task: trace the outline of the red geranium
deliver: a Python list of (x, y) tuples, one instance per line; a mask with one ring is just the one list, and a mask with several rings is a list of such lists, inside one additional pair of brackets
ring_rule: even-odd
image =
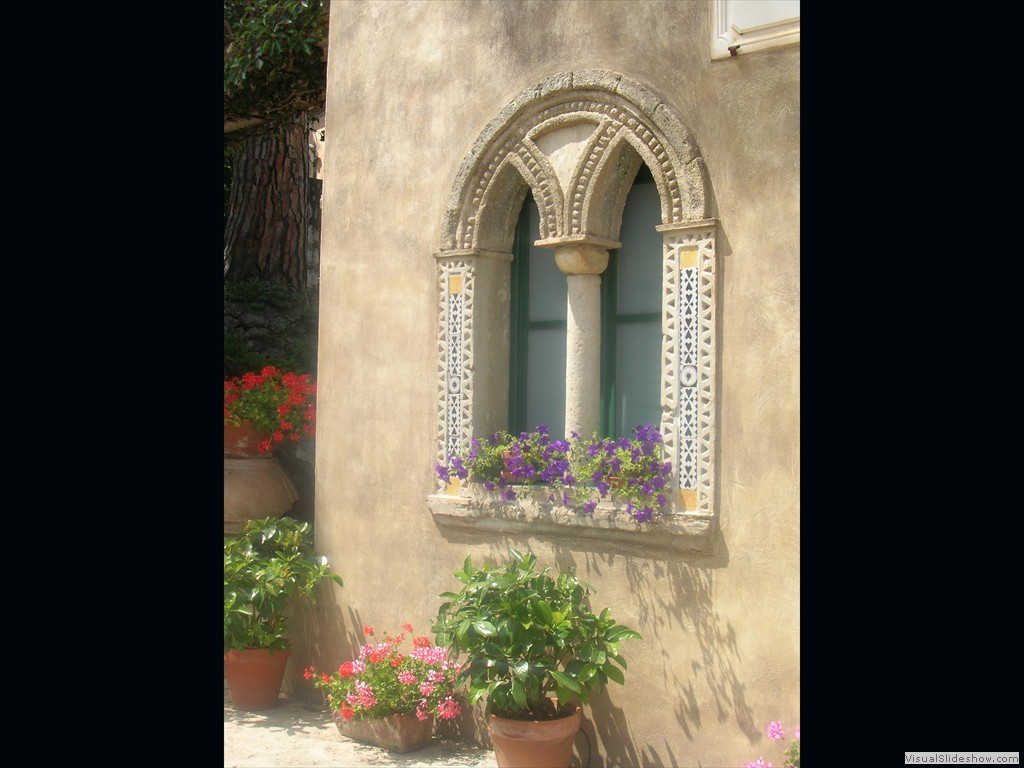
[(316, 387), (310, 375), (284, 372), (273, 366), (266, 366), (259, 373), (251, 372), (224, 381), (224, 422), (237, 425), (246, 420), (250, 421), (256, 431), (267, 435), (268, 439), (261, 441), (258, 446), (261, 453), (269, 453), (273, 444), (286, 440), (297, 441), (303, 436), (315, 437), (316, 409), (315, 405)]

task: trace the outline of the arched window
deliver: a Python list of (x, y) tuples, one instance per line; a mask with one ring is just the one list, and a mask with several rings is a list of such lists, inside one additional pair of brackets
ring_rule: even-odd
[[(696, 142), (664, 97), (618, 73), (585, 70), (556, 74), (527, 89), (488, 124), (457, 171), (442, 221), (438, 252), (437, 461), (468, 448), (471, 439), (501, 428), (522, 431), (547, 423), (550, 435), (565, 436), (569, 424), (622, 437), (640, 423), (656, 423), (664, 436), (666, 459), (672, 462), (674, 512), (652, 523), (669, 536), (667, 548), (701, 550), (708, 546), (714, 510), (716, 221), (708, 217), (703, 163)], [(495, 509), (444, 487), (427, 499), (440, 524), (493, 530)], [(629, 537), (634, 522), (555, 516), (544, 522), (549, 529), (570, 525), (575, 535), (603, 536), (609, 526)], [(521, 510), (502, 517), (501, 526), (523, 525), (536, 532), (540, 523)]]

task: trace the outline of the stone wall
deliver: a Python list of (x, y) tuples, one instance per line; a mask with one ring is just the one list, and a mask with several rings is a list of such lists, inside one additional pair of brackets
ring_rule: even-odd
[[(316, 544), (346, 582), (315, 609), (298, 617), (287, 685), (293, 694), (317, 695), (300, 674), (304, 666), (335, 667), (359, 647), (363, 623), (396, 633), (405, 620), (426, 635), (443, 591), (457, 588), (452, 574), (469, 554), (476, 562), (504, 560), (510, 547), (533, 551), (547, 566), (574, 567), (594, 588), (593, 607), (611, 606), (616, 619), (638, 630), (645, 639), (625, 644), (626, 681), (592, 700), (583, 723), (592, 751), (588, 765), (740, 765), (772, 752), (763, 730), (773, 718), (795, 725), (800, 717), (799, 202), (800, 156), (800, 45), (712, 61), (713, 3), (669, 0), (495, 3), (368, 1), (332, 4), (321, 256), (316, 479)], [(430, 510), (438, 432), (438, 265), (452, 189), (478, 141), (519, 97), (550, 78), (587, 69), (618, 73), (662, 98), (692, 137), (705, 166), (708, 214), (717, 229), (715, 542), (708, 552), (665, 552), (623, 540), (526, 529), (441, 530)], [(477, 348), (475, 366), (485, 369), (487, 357)]]

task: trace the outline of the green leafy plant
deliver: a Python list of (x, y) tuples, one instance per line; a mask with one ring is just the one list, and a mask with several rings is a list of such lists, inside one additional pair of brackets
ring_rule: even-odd
[(663, 459), (663, 438), (652, 424), (635, 426), (633, 438), (600, 438), (595, 435), (585, 440), (575, 433), (568, 440), (551, 438), (544, 424), (515, 436), (501, 430), (483, 439), (473, 437), (467, 451), (450, 456), (445, 464), (436, 464), (435, 473), (448, 484), (452, 478), (479, 480), (489, 490), (499, 490), (503, 502), (517, 499), (516, 485), (550, 487), (549, 501), (580, 509), (585, 514), (592, 514), (599, 500), (609, 496), (625, 504), (626, 511), (638, 522), (648, 522), (669, 507), (668, 495), (672, 478), (672, 463)]
[(329, 6), (324, 0), (224, 0), (224, 116), (255, 117), (270, 120), (323, 104), (326, 76), (326, 46)]
[(256, 431), (268, 436), (257, 444), (261, 453), (270, 453), (274, 443), (288, 439), (297, 442), (303, 436), (315, 437), (316, 409), (316, 387), (309, 374), (298, 374), (267, 366), (258, 373), (250, 372), (224, 381), (224, 423), (237, 425), (248, 419)]
[[(433, 645), (427, 636), (413, 636), (411, 650), (403, 654), (399, 649), (405, 638), (405, 632), (413, 633), (413, 626), (407, 623), (402, 625), (404, 632), (395, 637), (385, 633), (383, 641), (376, 642), (366, 641), (361, 645), (356, 659), (343, 662), (335, 674), (329, 675), (311, 666), (305, 670), (304, 678), (313, 680), (315, 686), (325, 692), (329, 706), (347, 720), (362, 720), (388, 717), (397, 714), (415, 716), (422, 721), (436, 715), (442, 719), (454, 719), (461, 712), (461, 706), (453, 694), (456, 666), (444, 648)], [(363, 626), (363, 634), (372, 638), (375, 632), (372, 626)]]
[(608, 607), (596, 615), (587, 604), (592, 589), (570, 569), (549, 575), (549, 567), (538, 571), (536, 556), (512, 549), (509, 562), (496, 566), (474, 567), (470, 556), (453, 576), (464, 585), (459, 592), (444, 592), (432, 630), (438, 645), (449, 647), (454, 654), (466, 654), (467, 660), (456, 681), (466, 688), (469, 704), (486, 698), (488, 712), (510, 719), (549, 720), (571, 713), (577, 704), (588, 705), (590, 696), (603, 690), (609, 679), (622, 685), (627, 664), (618, 647), (624, 639), (643, 639), (637, 632), (613, 620)]
[(286, 606), (291, 599), (301, 598), (316, 602), (316, 586), (327, 579), (343, 586), (342, 578), (332, 572), (325, 557), (316, 558), (312, 544), (311, 524), (286, 517), (249, 520), (240, 535), (224, 537), (224, 650), (255, 648), (288, 649)]

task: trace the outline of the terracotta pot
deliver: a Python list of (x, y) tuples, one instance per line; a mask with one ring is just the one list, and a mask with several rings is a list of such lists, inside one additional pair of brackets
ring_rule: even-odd
[(334, 719), (340, 733), (350, 739), (380, 747), (391, 752), (406, 753), (425, 746), (432, 741), (433, 718), (421, 721), (414, 715), (397, 714), (386, 718), (360, 719), (346, 720), (341, 714), (340, 710), (334, 710)]
[(271, 458), (273, 450), (266, 454), (261, 454), (258, 449), (258, 444), (264, 440), (269, 440), (271, 436), (264, 433), (257, 432), (250, 421), (246, 420), (237, 426), (228, 423), (224, 423), (224, 457), (229, 458)]
[(299, 495), (293, 482), (276, 459), (238, 459), (224, 458), (224, 535), (239, 535), (248, 520), (282, 516), (292, 508)]
[(224, 671), (233, 705), (237, 709), (251, 711), (261, 711), (277, 707), (286, 666), (291, 650), (277, 650), (261, 649), (230, 650), (224, 654)]
[(495, 715), (490, 716), (488, 726), (497, 761), (498, 768), (567, 768), (572, 758), (574, 739), (581, 725), (581, 708), (577, 707), (573, 714), (553, 720), (539, 721), (528, 721), (502, 718)]

